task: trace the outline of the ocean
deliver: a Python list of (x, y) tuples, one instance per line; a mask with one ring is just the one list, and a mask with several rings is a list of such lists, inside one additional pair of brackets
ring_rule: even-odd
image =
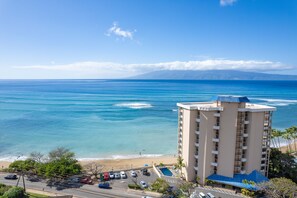
[(277, 110), (273, 117), (273, 128), (283, 129), (297, 124), (297, 81), (234, 81), (182, 80), (0, 80), (0, 160), (12, 160), (19, 156), (27, 156), (33, 151), (45, 153), (56, 147), (61, 146), (68, 148), (75, 152), (78, 158), (84, 159), (97, 158), (123, 158), (141, 156), (149, 156), (175, 154), (177, 150), (177, 102), (202, 101), (209, 101), (213, 96), (221, 94), (240, 95), (246, 96), (254, 103), (276, 106)]

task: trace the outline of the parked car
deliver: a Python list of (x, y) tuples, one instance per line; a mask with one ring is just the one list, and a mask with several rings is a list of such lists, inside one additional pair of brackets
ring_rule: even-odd
[(140, 186), (143, 188), (147, 188), (148, 186), (146, 182), (144, 181), (140, 181)]
[(87, 184), (91, 184), (89, 185), (93, 184), (93, 182), (91, 178), (89, 177), (83, 177), (85, 178), (81, 178), (80, 183)]
[(120, 179), (121, 177), (120, 173), (114, 173), (115, 179)]
[(144, 169), (141, 169), (142, 174), (145, 175), (149, 176), (150, 175), (147, 169), (146, 168), (142, 168)]
[(18, 179), (17, 175), (13, 174), (9, 174), (11, 175), (8, 175), (4, 177), (5, 179), (14, 180)]
[(207, 193), (206, 196), (208, 198), (215, 198), (215, 196), (213, 194), (209, 193)]
[(206, 198), (205, 194), (202, 192), (199, 193), (199, 198)]
[(80, 178), (72, 178), (70, 179), (69, 180), (69, 181), (75, 183), (79, 183), (80, 182)]
[(109, 179), (109, 173), (108, 172), (104, 172), (103, 176), (105, 181), (108, 181)]
[(130, 173), (131, 177), (137, 177), (137, 175), (136, 171), (132, 170)]
[(108, 189), (110, 188), (110, 184), (107, 182), (103, 182), (105, 183), (99, 183), (98, 186), (99, 188)]
[(113, 171), (110, 171), (109, 173), (109, 177), (110, 179), (114, 179), (115, 177), (115, 175)]
[(121, 171), (120, 174), (122, 179), (126, 179), (127, 177), (126, 173), (123, 171)]

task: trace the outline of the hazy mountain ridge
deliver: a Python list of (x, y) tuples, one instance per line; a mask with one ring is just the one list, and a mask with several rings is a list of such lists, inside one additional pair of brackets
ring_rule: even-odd
[(297, 75), (286, 75), (274, 74), (270, 74), (255, 72), (250, 72), (234, 70), (162, 70), (160, 71), (155, 71), (135, 76), (131, 77), (131, 79), (174, 79), (187, 80), (185, 79), (192, 80), (297, 80)]

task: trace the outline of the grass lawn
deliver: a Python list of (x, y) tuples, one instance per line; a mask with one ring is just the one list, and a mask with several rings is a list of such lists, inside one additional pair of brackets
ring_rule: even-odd
[(30, 198), (48, 198), (48, 196), (47, 195), (43, 195), (34, 193), (28, 193), (29, 197)]

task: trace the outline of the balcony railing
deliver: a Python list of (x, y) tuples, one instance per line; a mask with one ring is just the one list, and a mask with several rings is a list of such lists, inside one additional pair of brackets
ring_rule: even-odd
[(214, 113), (215, 118), (216, 117), (220, 117), (220, 113)]
[(212, 141), (215, 142), (219, 142), (219, 138), (212, 138)]
[(199, 147), (199, 143), (195, 142), (195, 146), (198, 147)]
[(198, 155), (197, 153), (195, 156), (195, 157), (197, 160), (199, 156)]
[(218, 166), (218, 163), (214, 162), (212, 162), (211, 165), (214, 166)]
[(198, 167), (196, 166), (193, 168), (197, 171), (198, 171)]
[(197, 130), (196, 129), (195, 134), (199, 135), (200, 133), (201, 132)]
[(242, 162), (246, 162), (248, 160), (246, 158), (242, 158), (241, 161)]
[(248, 147), (246, 146), (242, 146), (242, 147), (243, 150), (247, 150)]
[(243, 137), (248, 137), (248, 133), (243, 133)]
[(196, 118), (196, 122), (200, 122), (200, 118)]
[(220, 126), (216, 125), (215, 126), (214, 124), (213, 129), (218, 130), (220, 129)]
[(249, 122), (250, 121), (246, 120), (245, 119), (244, 124), (249, 124)]
[(218, 155), (219, 151), (217, 150), (212, 150), (212, 154), (214, 154)]
[(245, 170), (241, 170), (240, 172), (241, 174), (245, 174), (247, 172)]

